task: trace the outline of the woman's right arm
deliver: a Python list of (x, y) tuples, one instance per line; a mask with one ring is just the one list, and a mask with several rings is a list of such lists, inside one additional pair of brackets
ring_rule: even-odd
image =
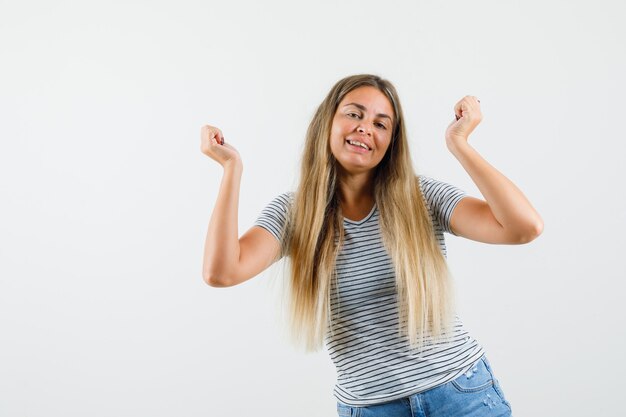
[(205, 242), (203, 266), (203, 278), (208, 285), (216, 287), (226, 287), (236, 285), (257, 275), (272, 264), (280, 250), (280, 244), (269, 231), (257, 226), (252, 226), (242, 237), (238, 239), (238, 211), (240, 187), (243, 166), (240, 156), (234, 147), (227, 143), (219, 144), (223, 139), (222, 133), (218, 128), (211, 126), (204, 126), (201, 131), (201, 151), (221, 164), (224, 170), (222, 179), (215, 207), (211, 216)]

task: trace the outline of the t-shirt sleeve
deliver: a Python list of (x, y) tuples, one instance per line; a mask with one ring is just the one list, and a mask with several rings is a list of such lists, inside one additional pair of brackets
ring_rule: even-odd
[(290, 207), (293, 200), (294, 194), (293, 192), (286, 192), (275, 197), (261, 212), (256, 219), (253, 225), (262, 227), (271, 233), (278, 241), (281, 245), (281, 252), (280, 257), (282, 258), (286, 252), (283, 241), (285, 225), (286, 225), (289, 207)]
[(450, 218), (453, 211), (456, 206), (461, 199), (467, 196), (466, 192), (453, 185), (425, 176), (419, 174), (419, 183), (425, 198), (427, 206), (435, 223), (436, 222), (441, 226), (443, 231), (455, 235), (450, 228)]

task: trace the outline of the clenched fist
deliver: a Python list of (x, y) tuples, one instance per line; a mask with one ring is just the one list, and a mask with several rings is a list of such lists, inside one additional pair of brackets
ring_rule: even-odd
[(234, 164), (241, 164), (241, 159), (237, 150), (232, 146), (224, 141), (224, 137), (220, 129), (216, 127), (208, 125), (206, 125), (201, 128), (201, 152), (213, 159), (225, 168), (227, 165)]
[(480, 107), (480, 101), (474, 96), (470, 96), (468, 95), (459, 100), (454, 107), (454, 111), (456, 119), (449, 124), (445, 134), (446, 142), (449, 148), (459, 144), (467, 143), (468, 137), (482, 120), (483, 116)]

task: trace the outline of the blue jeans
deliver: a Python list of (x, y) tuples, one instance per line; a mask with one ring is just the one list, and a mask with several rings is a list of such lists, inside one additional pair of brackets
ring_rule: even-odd
[(485, 355), (483, 355), (470, 370), (450, 382), (410, 396), (389, 402), (362, 407), (349, 406), (340, 402), (336, 403), (339, 417), (468, 417), (499, 416), (504, 417), (511, 416), (511, 407), (506, 399), (497, 379), (493, 375), (492, 369)]

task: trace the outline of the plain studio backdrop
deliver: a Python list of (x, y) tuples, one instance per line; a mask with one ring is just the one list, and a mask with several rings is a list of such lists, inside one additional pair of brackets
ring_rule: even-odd
[(456, 283), (460, 315), (469, 331), (482, 343), (516, 416), (621, 416), (626, 353), (623, 256), (626, 216), (624, 152), (625, 36), (621, 1), (551, 1), (379, 2), (361, 0), (324, 2), (264, 1), (0, 2), (0, 413), (1, 417), (140, 416), (334, 416), (336, 404), (332, 391), (336, 374), (326, 350), (306, 355), (289, 344), (280, 316), (280, 264), (239, 286), (223, 289), (206, 286), (201, 273), (204, 240), (222, 176), (222, 167), (200, 152), (200, 127), (205, 124), (217, 126), (240, 153), (244, 164), (239, 211), (239, 233), (243, 235), (271, 198), (295, 187), (306, 129), (315, 110), (335, 81), (353, 73), (376, 73), (396, 85), (404, 108), (415, 171), (451, 183), (480, 198), (478, 188), (445, 146), (444, 131), (453, 117), (453, 105), (467, 94), (479, 97), (484, 118), (468, 142), (523, 191), (545, 221), (544, 233), (530, 244), (517, 246), (488, 245), (447, 235), (448, 259)]

